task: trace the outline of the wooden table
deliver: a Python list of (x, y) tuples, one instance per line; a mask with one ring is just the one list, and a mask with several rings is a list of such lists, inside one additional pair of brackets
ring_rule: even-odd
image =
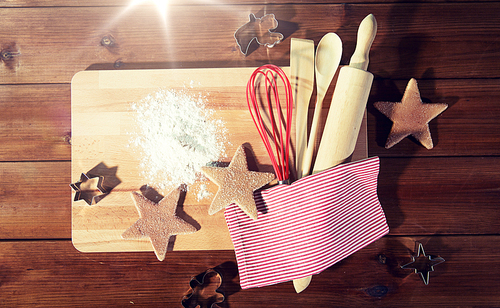
[[(66, 1), (60, 0), (11, 0), (0, 3), (0, 161), (0, 302), (2, 306), (94, 307), (101, 306), (178, 307), (192, 277), (214, 266), (223, 271), (225, 300), (222, 307), (317, 307), (500, 306), (500, 69), (500, 1), (475, 2), (426, 0), (422, 1), (347, 1), (341, 5), (320, 0), (314, 2), (275, 0), (271, 5), (248, 0), (189, 1), (171, 0), (164, 23), (155, 6), (148, 3), (125, 10), (129, 1), (117, 0)], [(327, 32), (337, 32), (345, 44), (342, 63), (346, 64), (354, 49), (357, 25), (368, 13), (374, 13), (378, 22), (378, 33), (372, 48), (369, 69), (376, 77), (368, 104), (368, 134), (369, 156), (380, 156), (379, 197), (391, 228), (388, 235), (314, 277), (308, 289), (299, 295), (295, 293), (291, 282), (258, 289), (240, 290), (234, 251), (170, 251), (162, 263), (151, 252), (133, 253), (80, 253), (71, 243), (71, 115), (70, 82), (74, 74), (82, 70), (228, 67), (253, 66), (269, 63), (285, 66), (289, 64), (290, 39), (294, 37), (314, 39), (315, 43)], [(387, 151), (383, 146), (392, 123), (372, 107), (379, 100), (400, 101), (408, 79), (417, 78), (424, 100), (449, 104), (449, 109), (429, 124), (436, 148), (428, 151), (409, 137)], [(247, 21), (250, 12), (259, 17), (266, 13), (274, 13), (280, 23), (278, 30), (285, 35), (284, 41), (271, 49), (257, 47), (245, 58), (238, 49), (232, 33)], [(414, 272), (399, 267), (409, 261), (416, 240), (423, 243), (426, 254), (443, 256), (446, 262), (436, 266), (426, 286)]]

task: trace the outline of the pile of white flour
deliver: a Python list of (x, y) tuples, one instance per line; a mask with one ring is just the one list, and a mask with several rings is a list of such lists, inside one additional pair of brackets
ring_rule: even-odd
[(199, 177), (201, 167), (216, 161), (225, 155), (225, 129), (223, 121), (214, 118), (215, 111), (206, 107), (206, 97), (200, 94), (193, 96), (182, 90), (161, 89), (138, 102), (133, 103), (131, 107), (135, 114), (135, 121), (138, 129), (132, 133), (132, 145), (139, 148), (141, 157), (140, 167), (143, 177), (148, 181), (148, 185), (160, 188), (173, 187), (183, 184), (189, 185), (194, 183)]

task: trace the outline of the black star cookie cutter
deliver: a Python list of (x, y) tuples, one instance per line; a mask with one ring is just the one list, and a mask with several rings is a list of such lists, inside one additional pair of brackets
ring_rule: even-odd
[(416, 255), (412, 256), (412, 261), (406, 264), (401, 266), (401, 268), (406, 269), (413, 269), (415, 273), (420, 274), (421, 277), (425, 285), (428, 285), (429, 282), (430, 272), (435, 271), (433, 267), (446, 261), (441, 257), (434, 257), (430, 255), (426, 255), (423, 246), (421, 242), (416, 242), (415, 245)]
[(107, 191), (103, 186), (104, 176), (90, 176), (84, 173), (82, 173), (78, 182), (70, 184), (70, 185), (76, 193), (75, 196), (74, 201), (84, 200), (88, 205), (92, 205), (97, 203), (103, 198), (107, 195)]

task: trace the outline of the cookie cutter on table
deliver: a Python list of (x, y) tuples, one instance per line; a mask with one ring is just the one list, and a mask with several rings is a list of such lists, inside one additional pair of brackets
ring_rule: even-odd
[[(75, 196), (74, 201), (84, 200), (88, 205), (92, 205), (98, 203), (107, 193), (106, 189), (103, 186), (104, 176), (90, 176), (84, 173), (82, 173), (78, 182), (70, 184), (71, 188), (76, 192)], [(95, 178), (99, 178), (98, 179), (95, 189), (89, 189), (85, 187), (82, 188), (82, 184), (84, 184)]]
[(284, 35), (278, 32), (271, 32), (278, 27), (278, 22), (276, 19), (274, 14), (267, 14), (258, 19), (252, 12), (249, 16), (249, 21), (240, 27), (234, 34), (234, 36), (241, 52), (246, 56), (248, 54), (251, 43), (255, 40), (260, 45), (264, 45), (270, 48), (274, 47), (275, 45), (283, 40)]
[(184, 308), (194, 308), (198, 307), (205, 308), (221, 308), (216, 304), (222, 303), (225, 299), (224, 295), (218, 291), (222, 283), (222, 277), (220, 273), (214, 269), (210, 268), (203, 273), (192, 278), (190, 282), (190, 288), (184, 296), (181, 302)]
[(415, 246), (416, 254), (411, 257), (412, 261), (408, 263), (401, 266), (401, 268), (406, 269), (413, 269), (415, 274), (416, 273), (420, 275), (425, 285), (429, 285), (430, 272), (434, 272), (434, 266), (445, 262), (445, 259), (441, 257), (434, 257), (430, 255), (426, 255), (423, 246), (423, 244), (419, 242), (415, 242)]

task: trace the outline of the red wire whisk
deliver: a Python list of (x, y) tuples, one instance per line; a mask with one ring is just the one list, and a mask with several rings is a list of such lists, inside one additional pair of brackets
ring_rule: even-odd
[[(290, 178), (289, 154), (290, 148), (291, 128), (293, 112), (293, 102), (291, 85), (286, 75), (282, 69), (277, 66), (271, 64), (267, 64), (256, 69), (251, 76), (247, 84), (246, 93), (247, 101), (250, 113), (268, 154), (279, 182), (280, 183), (290, 183)], [(285, 103), (280, 103), (284, 97)]]

